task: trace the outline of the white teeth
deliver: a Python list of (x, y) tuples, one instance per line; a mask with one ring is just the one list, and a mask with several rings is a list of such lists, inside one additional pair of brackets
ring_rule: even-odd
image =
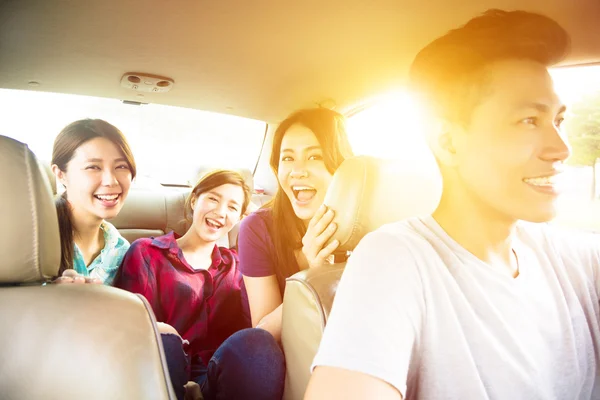
[(220, 228), (224, 225), (214, 220), (207, 218), (206, 221), (207, 222), (209, 226), (216, 228)]
[(298, 191), (305, 190), (316, 190), (312, 187), (304, 186), (292, 186), (292, 190)]
[(558, 179), (556, 175), (552, 175), (554, 176), (541, 177), (533, 178), (528, 178), (524, 179), (524, 182), (536, 186), (552, 186), (556, 184)]
[(100, 198), (98, 199), (109, 201), (117, 199), (119, 195), (117, 194), (113, 195), (95, 195), (95, 197)]

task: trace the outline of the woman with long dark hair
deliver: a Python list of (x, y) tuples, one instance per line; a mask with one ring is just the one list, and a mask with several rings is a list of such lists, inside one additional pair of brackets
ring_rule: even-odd
[(270, 161), (270, 165), (278, 180), (278, 190), (271, 202), (242, 221), (238, 243), (241, 270), (247, 291), (251, 315), (252, 325), (267, 330), (279, 341), (281, 333), (281, 307), (286, 278), (303, 269), (322, 265), (327, 262), (339, 244), (335, 241), (325, 246), (336, 228), (332, 222), (334, 213), (323, 205), (325, 194), (334, 173), (344, 160), (352, 155), (345, 128), (345, 118), (331, 109), (315, 108), (297, 111), (284, 120), (279, 126), (274, 135)]
[(136, 174), (136, 164), (128, 143), (123, 134), (117, 128), (105, 121), (98, 119), (82, 119), (69, 124), (59, 134), (54, 142), (51, 165), (58, 183), (62, 184), (65, 190), (56, 200), (62, 251), (60, 274), (71, 269), (84, 277), (111, 284), (123, 257), (129, 247), (129, 243), (121, 236), (116, 228), (105, 220), (115, 217), (120, 211), (128, 194), (131, 183)]

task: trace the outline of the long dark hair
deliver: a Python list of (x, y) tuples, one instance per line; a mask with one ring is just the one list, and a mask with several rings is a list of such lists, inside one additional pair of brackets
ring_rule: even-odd
[[(88, 141), (98, 137), (106, 138), (118, 147), (126, 160), (131, 172), (133, 180), (136, 174), (136, 166), (134, 158), (128, 143), (121, 131), (104, 120), (96, 119), (82, 119), (68, 125), (59, 133), (54, 142), (51, 164), (56, 165), (63, 172), (67, 172), (67, 165), (73, 157), (76, 150), (82, 145)], [(72, 213), (67, 197), (67, 190), (62, 195), (58, 196), (55, 201), (58, 218), (62, 252), (59, 273), (60, 275), (64, 270), (73, 268), (74, 244)]]
[[(326, 108), (302, 109), (290, 115), (280, 124), (275, 132), (271, 151), (270, 164), (273, 171), (277, 177), (279, 166), (281, 145), (283, 138), (290, 127), (294, 125), (301, 125), (311, 130), (314, 134), (322, 148), (324, 163), (328, 171), (333, 174), (345, 159), (352, 156), (352, 151), (346, 132), (344, 116), (337, 112)], [(276, 254), (276, 274), (280, 289), (284, 287), (286, 278), (298, 272), (298, 264), (294, 252), (302, 247), (302, 238), (306, 232), (304, 224), (296, 215), (288, 197), (278, 182), (278, 189), (273, 199), (263, 207), (272, 209), (273, 221), (271, 236), (273, 240)]]

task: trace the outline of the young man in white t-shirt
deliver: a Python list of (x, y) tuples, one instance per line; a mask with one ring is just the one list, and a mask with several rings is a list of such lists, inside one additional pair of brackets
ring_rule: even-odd
[(444, 188), (441, 202), (432, 216), (393, 223), (366, 236), (353, 253), (340, 283), (305, 399), (528, 399), (600, 399), (600, 329), (599, 325), (600, 245), (597, 235), (564, 233), (542, 223), (554, 218), (559, 176), (571, 151), (560, 127), (566, 109), (555, 93), (547, 68), (562, 59), (569, 47), (569, 35), (554, 21), (537, 14), (492, 10), (431, 43), (418, 54), (411, 68), (410, 83), (421, 94), (435, 116), (428, 137), (442, 173)]

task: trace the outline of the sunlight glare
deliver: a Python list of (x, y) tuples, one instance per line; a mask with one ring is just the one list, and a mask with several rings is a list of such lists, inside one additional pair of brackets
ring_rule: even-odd
[(395, 91), (367, 102), (373, 105), (350, 117), (347, 124), (349, 136), (355, 155), (368, 155), (390, 159), (420, 160), (431, 155), (425, 139), (425, 115), (424, 108), (406, 91)]

